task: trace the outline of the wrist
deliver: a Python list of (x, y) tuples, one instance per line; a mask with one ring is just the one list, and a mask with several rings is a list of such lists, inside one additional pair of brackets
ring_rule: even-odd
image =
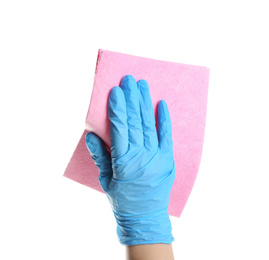
[(163, 211), (156, 212), (153, 214), (149, 214), (127, 216), (128, 215), (120, 214), (114, 212), (117, 224), (117, 233), (120, 243), (124, 245), (154, 244), (159, 243), (171, 244), (174, 240), (172, 233), (172, 228), (169, 216), (167, 209)]

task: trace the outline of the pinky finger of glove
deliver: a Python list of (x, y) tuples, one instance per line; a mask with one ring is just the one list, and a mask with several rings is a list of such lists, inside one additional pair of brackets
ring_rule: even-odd
[(158, 126), (157, 128), (158, 132), (159, 146), (161, 150), (166, 151), (172, 151), (173, 149), (172, 134), (171, 121), (169, 112), (168, 107), (165, 101), (163, 100), (161, 100), (158, 105)]

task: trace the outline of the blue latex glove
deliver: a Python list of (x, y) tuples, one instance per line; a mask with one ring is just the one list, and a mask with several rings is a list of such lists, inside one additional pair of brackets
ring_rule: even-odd
[(114, 87), (111, 91), (109, 96), (108, 113), (110, 124), (111, 146), (111, 154), (106, 148), (102, 140), (95, 134), (91, 132), (86, 135), (86, 143), (92, 157), (100, 172), (99, 180), (111, 204), (117, 223), (117, 233), (121, 244), (128, 245), (162, 243), (170, 244), (174, 241), (168, 210), (170, 192), (175, 178), (175, 165), (173, 157), (173, 147), (170, 116), (166, 102), (162, 99), (158, 104), (158, 116), (157, 133), (155, 125), (155, 118), (148, 83), (144, 80), (139, 80), (137, 83), (132, 76), (128, 75), (122, 79), (120, 86)]

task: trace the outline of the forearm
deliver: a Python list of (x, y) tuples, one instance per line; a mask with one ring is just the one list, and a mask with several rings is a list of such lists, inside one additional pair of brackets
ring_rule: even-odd
[(173, 252), (172, 248), (172, 244), (163, 244), (159, 243), (161, 244), (147, 244), (137, 245), (127, 246), (126, 248), (127, 260), (174, 260)]

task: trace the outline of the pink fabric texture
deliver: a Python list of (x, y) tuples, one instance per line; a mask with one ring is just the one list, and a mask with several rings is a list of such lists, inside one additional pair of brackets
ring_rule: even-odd
[(157, 104), (162, 99), (166, 100), (170, 114), (171, 119), (174, 157), (176, 168), (176, 178), (171, 191), (169, 207), (169, 215), (173, 216), (180, 217), (186, 203), (193, 187), (199, 168), (202, 153), (206, 116), (207, 99), (209, 75), (209, 69), (205, 67), (170, 62), (151, 59), (104, 50), (99, 50), (96, 66), (95, 77), (90, 103), (86, 119), (85, 129), (73, 155), (65, 171), (64, 176), (94, 189), (98, 191), (103, 192), (98, 180), (99, 174), (98, 169), (88, 151), (85, 142), (85, 136), (88, 131), (96, 133), (105, 143), (108, 150), (110, 146), (110, 126), (108, 116), (108, 98), (110, 90), (115, 86), (119, 86), (121, 79), (126, 75), (132, 75), (136, 80), (145, 79), (149, 85), (151, 96), (157, 123)]

